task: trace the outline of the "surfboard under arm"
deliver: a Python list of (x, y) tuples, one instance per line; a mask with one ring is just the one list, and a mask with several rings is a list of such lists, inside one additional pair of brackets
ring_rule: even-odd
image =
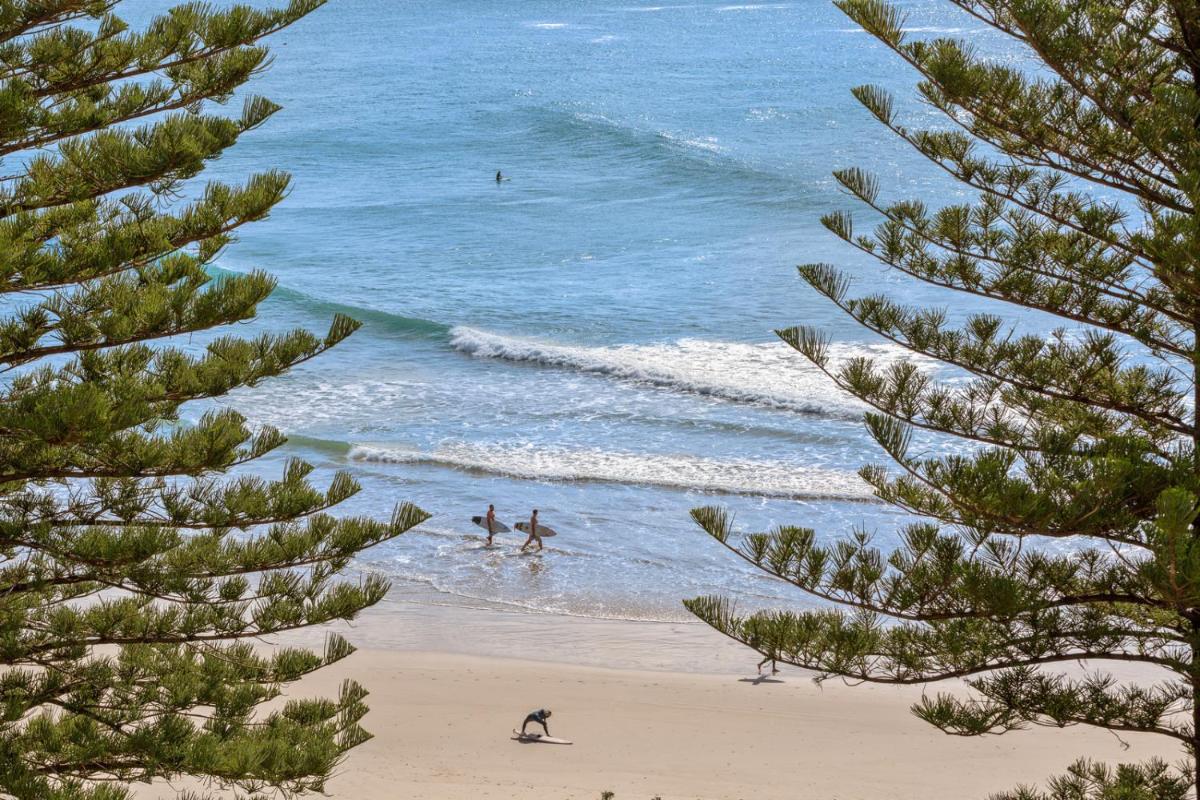
[[(554, 537), (558, 534), (552, 529), (543, 525), (539, 524), (537, 528), (538, 535), (544, 538)], [(515, 526), (518, 531), (529, 534), (529, 523), (525, 522), (518, 522)]]
[[(505, 525), (497, 520), (494, 520), (492, 524), (492, 533), (505, 533), (511, 530)], [(471, 521), (478, 526), (486, 530), (488, 529), (486, 517), (482, 516), (471, 516)]]

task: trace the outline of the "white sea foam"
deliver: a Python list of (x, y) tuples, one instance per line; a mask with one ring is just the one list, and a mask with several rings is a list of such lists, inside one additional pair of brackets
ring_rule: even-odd
[(568, 23), (558, 22), (534, 22), (532, 23), (528, 23), (528, 26), (536, 29), (551, 30), (562, 29), (568, 27)]
[(677, 146), (718, 153), (723, 151), (718, 139), (710, 136), (690, 136), (663, 131), (658, 133), (659, 137)]
[(766, 107), (764, 108), (751, 108), (747, 114), (747, 118), (757, 121), (767, 121), (786, 118), (792, 116), (787, 112), (783, 111), (775, 107)]
[(715, 10), (719, 12), (744, 11), (763, 10), (779, 10), (789, 8), (789, 4), (740, 4), (736, 5), (728, 5), (719, 7)]
[[(451, 344), (459, 351), (474, 357), (533, 363), (600, 375), (723, 399), (798, 411), (857, 418), (864, 406), (838, 390), (832, 381), (786, 344), (778, 341), (766, 343), (741, 343), (686, 339), (667, 343), (600, 347), (558, 344), (482, 331), (465, 326), (451, 329)], [(865, 355), (887, 362), (909, 356), (908, 352), (895, 345), (835, 345), (830, 349), (834, 359)]]
[(905, 27), (900, 30), (904, 33), (945, 33), (949, 34), (971, 32), (975, 30), (983, 30), (981, 29), (973, 29), (958, 27), (924, 26), (913, 26), (911, 27)]
[(692, 490), (774, 497), (868, 501), (873, 498), (869, 488), (854, 472), (803, 467), (784, 463), (738, 459), (718, 460), (686, 455), (634, 453), (528, 444), (465, 443), (452, 441), (428, 452), (397, 446), (361, 444), (350, 449), (349, 458), (362, 462), (440, 465), (530, 480), (559, 481), (591, 481), (655, 486)]
[[(929, 33), (948, 34), (967, 33), (976, 32), (985, 29), (977, 28), (947, 27), (930, 26), (914, 26), (901, 28), (901, 33)], [(866, 33), (866, 30), (860, 27), (848, 28), (836, 29), (840, 33)]]
[[(417, 413), (429, 403), (438, 401), (438, 397), (425, 382), (398, 378), (376, 379), (358, 377), (337, 381), (297, 380), (289, 376), (284, 379), (239, 389), (227, 398), (217, 401), (221, 405), (229, 405), (245, 414), (255, 424), (270, 424), (292, 432), (305, 431), (334, 422), (339, 428), (352, 430), (366, 425), (377, 424), (380, 416), (386, 419)], [(320, 438), (336, 438), (325, 434)]]

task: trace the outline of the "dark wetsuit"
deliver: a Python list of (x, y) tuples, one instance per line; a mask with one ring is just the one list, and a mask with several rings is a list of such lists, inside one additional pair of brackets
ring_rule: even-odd
[(540, 709), (529, 714), (525, 719), (522, 726), (521, 733), (524, 735), (526, 731), (526, 727), (529, 723), (533, 722), (541, 725), (545, 731), (545, 735), (550, 736), (546, 720), (551, 713), (545, 709)]

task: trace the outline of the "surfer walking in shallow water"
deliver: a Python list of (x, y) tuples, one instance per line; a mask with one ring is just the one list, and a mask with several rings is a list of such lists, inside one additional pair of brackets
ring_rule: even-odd
[(528, 537), (521, 548), (521, 552), (525, 552), (529, 545), (536, 539), (539, 551), (543, 550), (543, 542), (538, 530), (538, 509), (533, 509), (528, 528)]
[(488, 510), (486, 516), (486, 528), (488, 533), (487, 542), (488, 545), (492, 545), (495, 531), (495, 513), (493, 504), (489, 504)]

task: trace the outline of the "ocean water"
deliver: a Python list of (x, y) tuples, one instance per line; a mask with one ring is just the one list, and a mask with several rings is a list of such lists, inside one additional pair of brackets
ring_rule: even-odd
[[(963, 191), (879, 125), (849, 94), (855, 84), (876, 83), (895, 90), (907, 125), (943, 125), (938, 115), (914, 100), (915, 73), (827, 2), (642, 4), (628, 0), (455, 2), (338, 0), (274, 39), (275, 63), (253, 88), (286, 108), (212, 166), (206, 177), (234, 180), (270, 166), (293, 172), (295, 189), (268, 221), (249, 226), (219, 262), (222, 270), (268, 269), (281, 283), (253, 327), (323, 327), (337, 310), (362, 319), (365, 328), (334, 351), (280, 379), (234, 393), (227, 403), (290, 434), (289, 445), (257, 467), (270, 475), (291, 455), (356, 475), (364, 491), (338, 511), (384, 515), (399, 500), (415, 501), (435, 515), (423, 527), (363, 556), (364, 566), (468, 600), (479, 599), (536, 611), (643, 619), (686, 619), (680, 599), (711, 591), (733, 594), (750, 606), (809, 603), (803, 595), (743, 565), (689, 522), (689, 508), (725, 504), (747, 531), (782, 523), (810, 525), (829, 540), (866, 526), (886, 548), (905, 517), (873, 500), (855, 470), (883, 457), (861, 428), (861, 408), (771, 334), (774, 328), (806, 323), (830, 330), (839, 356), (907, 357), (867, 334), (798, 280), (795, 264), (826, 260), (848, 269), (861, 292), (883, 291), (906, 302), (948, 305), (956, 315), (979, 309), (970, 299), (926, 288), (859, 255), (819, 226), (821, 213), (857, 206), (837, 190), (831, 170), (856, 164), (879, 173), (889, 196), (961, 203)], [(910, 36), (963, 36), (1000, 59), (1022, 59), (944, 2), (905, 2)], [(490, 550), (470, 520), (491, 502), (510, 525), (538, 507), (542, 521), (560, 532), (539, 555), (519, 555), (515, 533)]]

